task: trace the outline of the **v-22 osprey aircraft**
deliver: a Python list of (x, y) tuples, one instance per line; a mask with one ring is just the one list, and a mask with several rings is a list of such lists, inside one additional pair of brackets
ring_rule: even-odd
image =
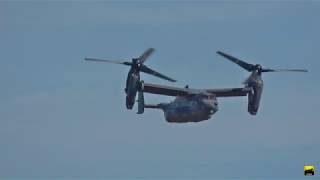
[[(244, 87), (238, 88), (206, 89), (197, 89), (189, 88), (188, 85), (183, 88), (154, 84), (146, 83), (140, 79), (140, 71), (173, 82), (177, 81), (150, 68), (144, 64), (150, 55), (155, 51), (153, 48), (148, 48), (142, 55), (137, 58), (133, 58), (131, 62), (125, 61), (115, 61), (93, 58), (84, 58), (88, 61), (103, 62), (119, 64), (130, 66), (130, 69), (127, 76), (125, 92), (126, 94), (126, 105), (127, 109), (132, 109), (136, 100), (136, 95), (138, 92), (138, 114), (142, 114), (145, 108), (159, 109), (163, 110), (165, 118), (168, 122), (180, 123), (191, 122), (198, 122), (210, 119), (218, 110), (218, 103), (217, 98), (224, 97), (248, 96), (248, 112), (252, 115), (256, 115), (259, 108), (263, 87), (262, 73), (267, 72), (308, 72), (304, 69), (274, 69), (264, 68), (259, 64), (251, 64), (220, 51), (217, 51), (218, 54), (236, 64), (251, 73), (244, 83)], [(144, 93), (163, 95), (176, 97), (173, 102), (154, 104), (145, 104)]]

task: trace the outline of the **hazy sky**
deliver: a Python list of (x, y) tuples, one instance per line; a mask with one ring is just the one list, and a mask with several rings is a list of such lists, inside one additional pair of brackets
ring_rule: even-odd
[[(0, 178), (48, 178), (52, 177), (65, 178), (196, 178), (253, 177), (303, 178), (303, 165), (310, 164), (320, 167), (319, 116), (320, 98), (319, 71), (320, 23), (320, 3), (315, 1), (266, 1), (258, 3), (253, 1), (234, 2), (230, 1), (193, 3), (149, 1), (129, 2), (103, 2), (89, 3), (85, 1), (55, 2), (26, 1), (16, 2), (0, 1)], [(144, 81), (182, 87), (186, 84), (193, 88), (242, 87), (241, 82), (250, 74), (215, 54), (218, 49), (253, 63), (260, 63), (269, 68), (307, 68), (310, 72), (305, 74), (281, 73), (264, 74), (265, 88), (259, 113), (255, 117), (247, 114), (247, 101), (246, 97), (219, 99), (219, 111), (210, 120), (198, 123), (172, 124), (166, 122), (161, 111), (147, 109), (144, 115), (136, 115), (136, 108), (132, 111), (126, 110), (124, 89), (127, 67), (110, 64), (87, 63), (83, 57), (94, 57), (125, 60), (138, 56), (149, 47), (154, 47), (156, 51), (145, 64), (178, 80), (175, 84), (142, 74)], [(150, 103), (169, 102), (171, 97), (146, 95), (146, 101)]]

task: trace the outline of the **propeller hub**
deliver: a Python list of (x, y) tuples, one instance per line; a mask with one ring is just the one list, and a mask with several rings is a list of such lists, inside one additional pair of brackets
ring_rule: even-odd
[(135, 69), (139, 69), (141, 64), (140, 63), (139, 59), (137, 58), (133, 58), (132, 61), (132, 65)]
[(139, 59), (137, 58), (133, 58), (132, 61), (133, 64), (137, 64)]
[(260, 64), (256, 64), (255, 66), (254, 64), (254, 70), (256, 70), (260, 75), (262, 73), (263, 69), (261, 65)]
[(262, 70), (262, 66), (260, 64), (256, 64), (255, 67), (255, 69), (261, 71)]

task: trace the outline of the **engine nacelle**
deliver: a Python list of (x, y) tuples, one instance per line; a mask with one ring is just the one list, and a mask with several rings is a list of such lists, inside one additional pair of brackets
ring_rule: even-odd
[(256, 115), (258, 111), (262, 94), (263, 90), (263, 80), (260, 78), (255, 78), (257, 79), (253, 79), (248, 82), (247, 87), (249, 87), (251, 88), (251, 92), (248, 95), (248, 112), (252, 115)]

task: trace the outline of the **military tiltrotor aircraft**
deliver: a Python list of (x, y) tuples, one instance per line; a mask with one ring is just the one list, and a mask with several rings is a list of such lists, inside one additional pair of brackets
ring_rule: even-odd
[[(170, 81), (176, 81), (172, 79), (160, 74), (149, 68), (145, 69), (143, 63), (148, 56), (155, 50), (149, 48), (139, 59), (132, 59), (131, 68), (128, 74), (126, 90), (127, 98), (127, 108), (131, 110), (134, 104), (137, 91), (138, 93), (138, 114), (142, 114), (145, 108), (162, 109), (164, 112), (165, 119), (169, 122), (183, 123), (186, 122), (198, 122), (210, 119), (212, 115), (218, 111), (218, 103), (217, 98), (224, 97), (248, 96), (248, 112), (252, 115), (256, 115), (258, 111), (263, 88), (262, 73), (265, 72), (307, 72), (307, 70), (301, 69), (271, 69), (263, 68), (260, 64), (252, 65), (220, 51), (216, 52), (220, 55), (237, 64), (252, 74), (244, 81), (245, 86), (241, 88), (206, 89), (197, 89), (189, 88), (188, 85), (183, 88), (145, 83), (139, 79), (139, 71), (155, 75)], [(175, 100), (169, 103), (151, 104), (145, 104), (144, 97), (144, 92), (147, 93), (163, 95), (176, 97)], [(117, 63), (128, 65), (128, 62), (118, 62), (98, 59), (86, 58), (86, 60)], [(136, 66), (134, 60), (135, 61), (140, 62)]]

